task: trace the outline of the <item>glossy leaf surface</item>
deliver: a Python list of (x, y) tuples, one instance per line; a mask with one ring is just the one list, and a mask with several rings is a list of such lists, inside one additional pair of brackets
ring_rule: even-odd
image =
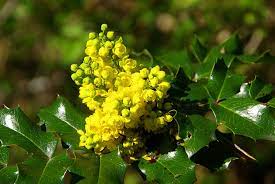
[(77, 155), (75, 164), (70, 168), (70, 171), (83, 177), (84, 177), (79, 183), (83, 183), (84, 184), (88, 183), (99, 184), (106, 184), (104, 183), (113, 184), (118, 184), (123, 183), (124, 176), (126, 169), (126, 165), (116, 150), (112, 152), (107, 154), (103, 154), (99, 156), (95, 155), (96, 154), (88, 155)]
[(257, 99), (258, 99), (270, 94), (272, 91), (272, 85), (270, 84), (266, 84), (260, 79), (256, 77), (251, 83), (249, 93), (252, 98)]
[(5, 108), (0, 111), (0, 139), (3, 143), (5, 145), (15, 144), (22, 147), (29, 152), (39, 156), (45, 155), (51, 157), (55, 149), (57, 141), (56, 141), (51, 133), (46, 133), (41, 131), (39, 127), (33, 125), (23, 112), (19, 108), (13, 109), (9, 109)]
[(215, 104), (211, 107), (217, 119), (217, 123), (222, 124), (229, 128), (234, 134), (237, 134), (247, 136), (253, 139), (273, 139), (275, 135), (275, 120), (271, 113), (269, 108), (265, 105), (251, 99), (247, 98), (232, 98), (227, 100), (223, 101), (216, 105)]
[(59, 134), (63, 141), (70, 145), (75, 149), (79, 148), (78, 143), (79, 145), (79, 136), (76, 131), (79, 129), (84, 129), (85, 121), (85, 116), (75, 108), (64, 98), (59, 96), (55, 102), (50, 106), (41, 110), (39, 113), (39, 116), (42, 122), (46, 124), (47, 130), (48, 131), (52, 132), (56, 132)]
[(181, 124), (180, 125), (181, 130), (180, 131), (180, 136), (185, 139), (183, 144), (189, 157), (190, 157), (198, 151), (203, 147), (207, 145), (212, 141), (215, 140), (215, 133), (216, 127), (215, 123), (199, 115), (193, 115), (189, 116), (189, 121)]
[(182, 147), (180, 147), (176, 149), (176, 150), (160, 156), (156, 161), (155, 163), (151, 163), (145, 160), (141, 160), (140, 164), (139, 162), (139, 167), (144, 174), (146, 175), (146, 179), (150, 182), (150, 181), (154, 181), (160, 184), (175, 183), (181, 184), (182, 183), (193, 183), (195, 180), (195, 172), (194, 170), (195, 164), (190, 160)]
[(214, 69), (208, 81), (207, 88), (212, 98), (216, 100), (217, 101), (230, 97), (237, 93), (239, 91), (240, 87), (244, 80), (244, 77), (239, 75), (232, 74), (228, 71), (227, 66), (222, 62), (220, 62), (216, 64)]
[(74, 160), (70, 159), (66, 154), (67, 153), (62, 153), (48, 160), (48, 161), (35, 158), (30, 158), (24, 162), (18, 165), (19, 171), (19, 176), (17, 180), (18, 184), (24, 183), (28, 184), (28, 183), (49, 184), (51, 184), (62, 183), (64, 178), (65, 173), (69, 167), (73, 164)]

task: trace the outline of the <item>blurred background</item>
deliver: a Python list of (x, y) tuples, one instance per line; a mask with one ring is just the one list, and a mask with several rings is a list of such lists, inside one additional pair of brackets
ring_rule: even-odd
[[(70, 78), (69, 64), (80, 62), (84, 56), (84, 50), (89, 31), (98, 31), (101, 24), (106, 23), (114, 30), (122, 34), (128, 46), (138, 52), (146, 48), (154, 55), (171, 50), (181, 50), (189, 46), (195, 33), (209, 47), (222, 42), (233, 33), (238, 32), (245, 45), (245, 52), (251, 54), (270, 49), (275, 56), (275, 0), (269, 0), (145, 0), (30, 0), (0, 0), (0, 103), (10, 107), (20, 106), (26, 114), (35, 120), (38, 109), (48, 105), (55, 99), (57, 94), (65, 96), (71, 100), (75, 101), (78, 95), (77, 90)], [(274, 181), (274, 167), (268, 160), (262, 170), (256, 165), (246, 167), (240, 163), (234, 169), (227, 173), (223, 173), (217, 176), (211, 173), (203, 167), (198, 166), (199, 174), (199, 183), (204, 183), (203, 176), (207, 176), (205, 183), (250, 183), (249, 175), (267, 177), (266, 183)], [(274, 65), (270, 66), (259, 66), (243, 69), (250, 73), (258, 72), (263, 74), (266, 81), (275, 84)], [(260, 143), (249, 149), (264, 150), (266, 144)], [(269, 151), (269, 158), (275, 157)], [(240, 174), (242, 170), (246, 171), (246, 175)], [(258, 171), (265, 172), (259, 174)]]

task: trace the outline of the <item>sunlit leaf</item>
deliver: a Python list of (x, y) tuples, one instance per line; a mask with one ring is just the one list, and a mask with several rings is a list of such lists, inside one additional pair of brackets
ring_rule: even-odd
[(123, 180), (126, 169), (126, 165), (116, 150), (112, 152), (107, 154), (103, 154), (99, 156), (94, 154), (88, 155), (86, 155), (76, 154), (76, 159), (75, 163), (70, 169), (70, 171), (83, 177), (84, 178), (77, 183), (81, 184), (91, 183), (96, 184), (106, 184), (104, 183), (113, 184), (118, 184), (123, 183)]
[(207, 119), (202, 116), (198, 115), (190, 115), (192, 116), (188, 116), (188, 121), (179, 123), (180, 127), (180, 137), (184, 139), (184, 143), (183, 144), (189, 157), (196, 153), (199, 150), (210, 142), (214, 140), (215, 140), (215, 136), (216, 124)]
[(9, 109), (5, 108), (0, 111), (0, 139), (4, 145), (15, 144), (36, 155), (45, 156), (51, 157), (55, 149), (57, 142), (51, 133), (46, 133), (40, 130), (40, 128), (33, 125), (23, 112), (19, 108), (13, 109)]
[(195, 165), (188, 157), (183, 148), (180, 147), (176, 149), (176, 150), (160, 156), (156, 161), (155, 163), (151, 163), (145, 160), (141, 160), (139, 164), (139, 167), (141, 170), (146, 176), (146, 178), (149, 182), (154, 181), (160, 184), (173, 183), (179, 183), (177, 184), (186, 183), (193, 183), (195, 180), (195, 173), (194, 169)]
[(63, 97), (59, 96), (55, 102), (50, 106), (41, 110), (39, 113), (39, 116), (42, 122), (46, 124), (47, 130), (48, 131), (53, 132), (57, 132), (60, 136), (64, 142), (73, 147), (74, 149), (79, 148), (78, 143), (79, 145), (79, 135), (77, 134), (77, 130), (80, 129), (84, 129), (85, 121), (85, 116), (79, 111)]
[(217, 104), (213, 104), (211, 108), (216, 116), (217, 123), (222, 124), (229, 128), (234, 134), (237, 134), (247, 136), (253, 139), (274, 139), (275, 135), (275, 120), (267, 106), (249, 98), (231, 98)]

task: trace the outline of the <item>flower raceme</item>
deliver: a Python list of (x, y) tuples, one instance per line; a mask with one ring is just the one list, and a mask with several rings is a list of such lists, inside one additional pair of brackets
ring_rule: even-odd
[(107, 24), (101, 25), (101, 32), (97, 34), (93, 32), (89, 34), (89, 39), (87, 42), (85, 52), (87, 56), (80, 65), (72, 64), (70, 69), (74, 72), (71, 76), (75, 84), (79, 86), (79, 96), (84, 104), (91, 110), (91, 115), (86, 118), (85, 130), (78, 130), (80, 137), (80, 141), (79, 146), (89, 149), (94, 149), (96, 153), (100, 153), (105, 149), (112, 150), (119, 146), (125, 154), (132, 155), (139, 150), (144, 148), (145, 143), (144, 132), (151, 133), (156, 133), (174, 119), (170, 113), (172, 108), (171, 103), (166, 102), (167, 92), (170, 88), (170, 84), (166, 79), (166, 73), (160, 69), (158, 65), (152, 68), (144, 68), (129, 56), (129, 52), (123, 42), (122, 38), (115, 35), (114, 31), (107, 31)]

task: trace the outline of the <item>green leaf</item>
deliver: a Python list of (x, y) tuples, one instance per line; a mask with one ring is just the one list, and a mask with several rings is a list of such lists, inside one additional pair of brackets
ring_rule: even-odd
[(195, 172), (194, 170), (195, 164), (190, 160), (182, 147), (180, 147), (176, 149), (176, 150), (160, 156), (156, 161), (155, 163), (149, 163), (149, 162), (145, 160), (141, 160), (139, 164), (139, 167), (144, 174), (146, 175), (146, 179), (150, 182), (155, 181), (160, 184), (175, 183), (180, 183), (178, 184), (187, 183), (193, 183), (195, 180)]
[(71, 104), (64, 98), (60, 96), (59, 96), (55, 102), (50, 106), (41, 110), (39, 113), (39, 116), (42, 122), (46, 124), (47, 130), (48, 131), (52, 132), (56, 132), (59, 134), (63, 141), (70, 145), (75, 149), (79, 148), (78, 143), (79, 145), (79, 135), (77, 134), (77, 130), (80, 129), (84, 129), (85, 125), (85, 117), (81, 112), (74, 108), (72, 104)]
[(14, 184), (18, 176), (18, 168), (15, 166), (9, 166), (7, 167), (6, 167), (0, 170), (0, 183), (3, 184)]
[(16, 182), (21, 184), (24, 183), (28, 184), (28, 183), (49, 184), (53, 184), (62, 183), (64, 178), (64, 176), (69, 167), (73, 164), (74, 160), (70, 159), (65, 152), (52, 158), (47, 161), (35, 158), (30, 158), (21, 164), (18, 165), (19, 171), (19, 176)]
[(205, 84), (199, 83), (192, 83), (187, 87), (191, 90), (187, 91), (187, 96), (183, 97), (184, 100), (197, 101), (195, 100), (201, 101), (199, 100), (207, 99), (209, 96), (207, 90), (204, 85)]
[(251, 82), (251, 83), (249, 92), (251, 97), (254, 99), (258, 99), (266, 96), (270, 94), (271, 93), (273, 88), (271, 84), (265, 84), (262, 80), (257, 77)]
[(7, 165), (9, 157), (9, 148), (5, 146), (1, 146), (3, 147), (0, 147), (0, 166), (3, 165)]
[(136, 60), (138, 64), (139, 64), (143, 67), (152, 67), (154, 62), (153, 57), (150, 52), (146, 49), (145, 49), (141, 52), (132, 52), (131, 55), (132, 53), (132, 58)]
[(180, 137), (184, 138), (184, 143), (183, 143), (189, 158), (193, 155), (203, 147), (207, 145), (212, 141), (216, 140), (215, 136), (216, 124), (207, 119), (202, 116), (198, 115), (192, 115), (188, 117), (190, 121), (182, 123), (180, 123)]
[(55, 149), (57, 142), (54, 137), (51, 133), (46, 133), (40, 130), (39, 127), (34, 126), (23, 112), (19, 108), (13, 109), (9, 109), (5, 108), (0, 111), (0, 139), (4, 145), (15, 144), (23, 148), (29, 152), (41, 156), (45, 156), (51, 157)]
[(275, 108), (275, 98), (272, 98), (269, 102), (268, 100), (268, 104), (267, 102), (268, 106)]
[(169, 51), (165, 52), (165, 54), (159, 57), (158, 56), (158, 60), (166, 66), (171, 69), (171, 70), (175, 75), (181, 66), (185, 73), (187, 75), (189, 79), (191, 79), (193, 74), (191, 61), (186, 50), (182, 50), (184, 51)]
[(238, 35), (239, 34), (234, 34), (228, 38), (221, 46), (222, 48), (222, 52), (225, 54), (233, 54), (238, 55), (242, 53), (243, 51), (242, 44), (240, 39)]
[(118, 184), (123, 183), (124, 175), (126, 171), (126, 165), (118, 153), (118, 151), (114, 151), (112, 152), (107, 154), (103, 154), (99, 156), (98, 156), (94, 154), (90, 155), (76, 154), (76, 160), (74, 165), (70, 168), (70, 172), (72, 172), (81, 176), (85, 178), (79, 182), (79, 184), (83, 183), (84, 184), (88, 183), (103, 184), (107, 183), (110, 184)]
[(260, 103), (252, 99), (248, 98), (231, 98), (216, 104), (212, 104), (211, 108), (214, 113), (216, 117), (217, 123), (222, 124), (229, 128), (234, 134), (244, 135), (253, 139), (269, 139), (274, 140), (275, 134), (275, 120), (273, 116), (267, 106)]
[(244, 80), (244, 77), (240, 75), (231, 74), (227, 67), (223, 62), (220, 62), (216, 64), (211, 76), (208, 81), (207, 88), (212, 98), (217, 101), (230, 97), (237, 93), (239, 91), (240, 87)]
[(41, 175), (38, 183), (41, 184), (52, 184), (61, 183), (63, 180), (65, 173), (69, 167), (73, 164), (73, 160), (69, 158), (68, 157), (65, 152), (64, 154), (58, 155), (50, 159), (45, 166)]
[(191, 48), (193, 53), (197, 60), (201, 63), (203, 61), (207, 54), (207, 50), (200, 41), (198, 37), (196, 35), (194, 39), (192, 42)]
[(211, 49), (205, 58), (202, 64), (200, 65), (199, 66), (196, 73), (194, 81), (195, 80), (199, 80), (205, 78), (209, 78), (213, 70), (215, 65), (218, 61), (218, 60), (221, 56), (220, 49), (222, 48), (218, 47), (215, 47)]
[(241, 55), (237, 56), (237, 59), (244, 63), (274, 63), (274, 56), (271, 55), (269, 51), (266, 51), (261, 54), (259, 55)]

